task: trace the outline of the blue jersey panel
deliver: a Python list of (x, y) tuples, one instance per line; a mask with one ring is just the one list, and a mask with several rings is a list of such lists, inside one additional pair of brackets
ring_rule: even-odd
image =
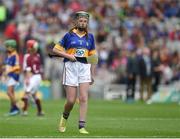
[[(11, 67), (16, 66), (16, 61), (17, 63), (16, 59), (17, 61), (16, 56), (17, 55), (13, 55), (11, 56), (6, 58), (5, 61), (5, 65)], [(11, 77), (17, 81), (19, 80), (19, 74), (12, 72), (7, 75), (10, 77)]]
[(89, 33), (88, 35), (88, 39), (86, 36), (80, 37), (75, 33), (66, 33), (65, 35), (59, 43), (60, 43), (60, 45), (64, 47), (66, 51), (67, 50), (73, 48), (84, 48), (88, 50), (92, 50), (96, 48), (95, 47), (94, 39), (93, 35)]

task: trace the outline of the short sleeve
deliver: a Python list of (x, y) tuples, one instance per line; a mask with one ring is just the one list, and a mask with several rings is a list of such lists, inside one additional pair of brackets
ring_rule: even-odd
[(59, 41), (59, 45), (66, 49), (67, 45), (67, 41), (69, 37), (69, 33), (66, 33), (63, 38)]

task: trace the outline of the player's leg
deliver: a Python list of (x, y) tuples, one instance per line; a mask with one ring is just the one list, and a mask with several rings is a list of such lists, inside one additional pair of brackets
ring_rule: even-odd
[(9, 97), (11, 105), (10, 111), (9, 115), (15, 115), (19, 113), (20, 111), (16, 104), (16, 102), (14, 88), (17, 82), (13, 79), (11, 77), (7, 82), (7, 94)]
[(77, 87), (73, 86), (65, 86), (66, 96), (66, 101), (64, 106), (64, 110), (60, 120), (59, 127), (59, 131), (61, 132), (65, 132), (66, 128), (66, 123), (71, 111), (72, 110), (74, 105), (76, 101), (77, 93)]
[(9, 96), (11, 104), (11, 107), (15, 107), (16, 106), (16, 102), (14, 92), (14, 86), (8, 86), (7, 91), (7, 95)]
[(79, 71), (82, 71), (79, 74), (79, 102), (80, 108), (79, 113), (80, 111), (79, 118), (79, 132), (83, 134), (88, 134), (88, 133), (85, 128), (86, 118), (88, 103), (88, 92), (89, 86), (91, 82), (91, 69), (90, 71), (91, 65), (89, 64), (85, 64), (79, 63)]
[(31, 93), (34, 99), (35, 103), (37, 107), (37, 116), (43, 116), (44, 114), (44, 112), (42, 110), (42, 105), (41, 100), (37, 97), (37, 93), (42, 79), (41, 80), (41, 75), (40, 74), (37, 74), (33, 75), (31, 80), (32, 86), (32, 88)]
[(28, 101), (30, 93), (29, 92), (25, 92), (25, 93), (22, 99), (21, 99), (24, 103), (22, 110), (22, 115), (26, 116), (28, 114), (27, 110), (28, 112)]
[(42, 106), (41, 101), (37, 96), (37, 92), (36, 92), (32, 94), (34, 100), (37, 107), (37, 116), (43, 116), (44, 114), (44, 112), (42, 110)]
[[(76, 101), (77, 94), (76, 90), (77, 92), (77, 87), (71, 86), (65, 86), (66, 96), (66, 102), (64, 106), (64, 113), (67, 114), (69, 114), (73, 108), (74, 105)], [(64, 118), (68, 119), (66, 118), (68, 118), (65, 114), (64, 116)]]
[(24, 77), (25, 77), (24, 80), (24, 93), (25, 91), (23, 98), (21, 99), (24, 103), (22, 110), (22, 115), (26, 116), (28, 114), (28, 110), (27, 112), (28, 108), (29, 103), (28, 105), (29, 97), (31, 97), (31, 92), (33, 88), (33, 86), (32, 75), (28, 74), (28, 72), (27, 72)]
[(86, 119), (88, 104), (88, 96), (89, 82), (85, 83), (80, 83), (79, 90), (79, 103), (80, 107), (79, 112), (80, 112), (79, 119), (79, 129), (80, 133), (87, 134), (89, 133), (85, 130)]
[(72, 110), (74, 105), (76, 101), (77, 95), (78, 78), (78, 69), (76, 68), (77, 66), (77, 62), (67, 62), (64, 64), (63, 75), (63, 84), (65, 88), (66, 96), (66, 101), (64, 107), (63, 114), (61, 116), (59, 126), (59, 131), (61, 132), (65, 132), (66, 128), (66, 123), (71, 111)]

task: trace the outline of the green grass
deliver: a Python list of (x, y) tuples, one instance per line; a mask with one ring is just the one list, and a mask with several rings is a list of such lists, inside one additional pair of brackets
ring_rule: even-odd
[(0, 137), (45, 137), (49, 138), (54, 137), (75, 137), (79, 138), (90, 137), (103, 137), (101, 138), (109, 137), (116, 138), (120, 137), (124, 138), (129, 137), (129, 138), (136, 137), (146, 137), (155, 138), (160, 137), (164, 138), (171, 137), (180, 137), (180, 106), (176, 104), (157, 104), (147, 105), (141, 102), (139, 102), (132, 104), (128, 104), (121, 102), (117, 100), (113, 101), (91, 100), (89, 101), (89, 105), (87, 121), (87, 128), (90, 133), (89, 135), (83, 135), (79, 134), (78, 129), (78, 105), (76, 104), (72, 112), (68, 121), (67, 130), (65, 133), (59, 133), (57, 129), (60, 115), (63, 108), (64, 100), (55, 100), (43, 101), (43, 107), (46, 114), (44, 117), (37, 117), (35, 107), (30, 106), (29, 110), (29, 114), (26, 118), (20, 115), (12, 117), (4, 116), (8, 112), (9, 106), (9, 102), (4, 100), (0, 100)]

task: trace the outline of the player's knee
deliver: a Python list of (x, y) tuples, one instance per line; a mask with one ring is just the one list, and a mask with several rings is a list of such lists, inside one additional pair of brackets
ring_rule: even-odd
[(7, 91), (7, 95), (10, 96), (12, 96), (13, 92), (9, 91)]
[(88, 100), (89, 99), (85, 96), (80, 96), (79, 98), (79, 102), (82, 103), (86, 103)]
[(69, 105), (73, 106), (75, 103), (75, 101), (70, 99), (67, 101), (68, 105)]
[(28, 97), (25, 96), (20, 99), (23, 101), (29, 100), (28, 99)]

